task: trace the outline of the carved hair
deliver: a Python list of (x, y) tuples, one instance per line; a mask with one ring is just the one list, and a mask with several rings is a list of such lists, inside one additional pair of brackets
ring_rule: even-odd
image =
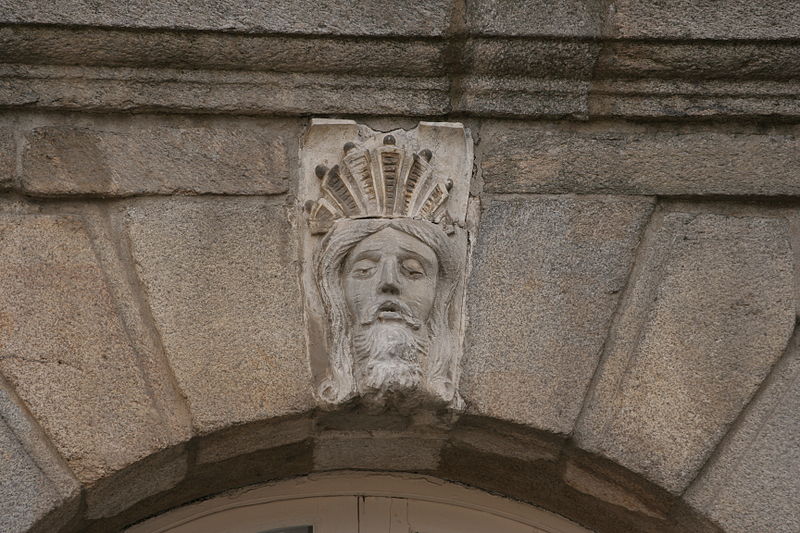
[(351, 250), (362, 240), (386, 228), (392, 228), (412, 236), (429, 246), (437, 255), (439, 266), (435, 297), (428, 325), (430, 343), (424, 386), (429, 396), (445, 403), (451, 402), (455, 396), (454, 373), (461, 349), (457, 333), (451, 330), (449, 317), (451, 304), (458, 284), (460, 268), (460, 261), (449, 238), (439, 226), (426, 220), (406, 218), (390, 219), (343, 219), (336, 221), (332, 229), (319, 244), (314, 257), (315, 272), (319, 293), (328, 316), (328, 330), (327, 335), (331, 375), (318, 387), (318, 396), (325, 403), (331, 406), (345, 402), (354, 396), (356, 390), (353, 365), (352, 336), (342, 282), (342, 270), (344, 262)]

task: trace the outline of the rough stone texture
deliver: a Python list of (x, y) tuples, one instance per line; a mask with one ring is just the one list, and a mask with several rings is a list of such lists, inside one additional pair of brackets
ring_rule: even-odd
[(84, 224), (78, 218), (63, 216), (21, 216), (1, 215), (0, 220), (0, 322), (3, 334), (0, 338), (0, 371), (9, 379), (81, 481), (89, 484), (173, 442), (174, 437), (161, 403), (152, 396), (141, 355), (133, 348)]
[(576, 40), (526, 39), (508, 38), (469, 38), (461, 55), (462, 64), (468, 65), (470, 73), (479, 75), (496, 74), (503, 76), (529, 76), (533, 78), (551, 78), (584, 79), (590, 78), (602, 45), (594, 41)]
[(371, 73), (376, 75), (439, 74), (444, 71), (442, 53), (446, 44), (425, 39), (358, 38), (307, 36), (256, 35), (224, 32), (203, 32), (160, 30), (141, 32), (118, 29), (89, 27), (67, 28), (56, 26), (0, 26), (0, 59), (9, 63), (105, 65), (136, 67), (157, 67), (244, 70), (269, 70), (295, 72), (328, 72)]
[(634, 494), (628, 491), (609, 480), (591, 471), (569, 462), (566, 466), (564, 477), (565, 482), (574, 489), (580, 492), (629, 510), (649, 517), (661, 519), (665, 518), (664, 514), (651, 508)]
[(208, 199), (142, 200), (129, 206), (124, 215), (134, 259), (179, 386), (188, 399), (196, 431), (203, 433), (229, 425), (302, 411), (311, 405), (311, 383), (304, 347), (302, 311), (295, 263), (296, 249), (293, 232), (283, 206), (260, 199)]
[(183, 446), (177, 446), (149, 456), (135, 465), (101, 480), (86, 493), (86, 518), (93, 519), (114, 516), (147, 497), (170, 490), (181, 482), (187, 474), (187, 455)]
[(557, 36), (598, 37), (601, 29), (602, 2), (590, 0), (568, 0), (557, 2), (542, 0), (519, 2), (515, 0), (476, 0), (467, 2), (466, 20), (468, 29), (472, 32), (492, 35), (519, 36), (535, 35), (540, 36)]
[(448, 26), (451, 9), (450, 1), (436, 0), (423, 4), (407, 0), (390, 2), (326, 0), (319, 1), (289, 0), (274, 2), (244, 1), (198, 2), (190, 0), (167, 0), (154, 4), (146, 0), (124, 0), (104, 2), (101, 9), (89, 2), (78, 2), (70, 0), (1, 0), (0, 5), (0, 22), (109, 26), (143, 28), (167, 28), (256, 32), (375, 35), (440, 35)]
[(0, 64), (0, 77), (5, 78), (0, 90), (0, 105), (51, 110), (138, 111), (168, 110), (172, 112), (192, 112), (271, 115), (346, 114), (410, 115), (419, 116), (444, 114), (448, 111), (449, 82), (443, 78), (338, 74), (320, 74), (215, 70), (199, 70)]
[(291, 478), (307, 474), (312, 470), (312, 440), (307, 440), (236, 457), (219, 462), (190, 465), (186, 477), (175, 487), (147, 498), (122, 513), (110, 518), (102, 518), (77, 529), (82, 533), (106, 533), (120, 531), (146, 518), (209, 496), (215, 496), (227, 490), (243, 488), (253, 484)]
[(481, 168), (486, 190), (490, 192), (511, 193), (608, 193), (662, 195), (756, 195), (775, 196), (800, 194), (800, 182), (795, 173), (800, 164), (800, 139), (793, 133), (780, 134), (696, 132), (655, 131), (641, 128), (630, 131), (609, 132), (549, 125), (532, 126), (521, 123), (492, 123), (481, 129), (481, 137), (487, 140), (483, 147)]
[(593, 71), (595, 78), (632, 78), (637, 77), (705, 80), (730, 78), (732, 74), (741, 79), (783, 80), (797, 78), (800, 73), (800, 60), (797, 42), (699, 41), (656, 41), (623, 40), (605, 42)]
[(730, 533), (750, 533), (756, 531), (767, 531), (777, 533), (793, 533), (800, 530), (800, 417), (800, 353), (796, 334), (789, 351), (776, 367), (766, 384), (723, 443), (719, 452), (688, 491), (686, 497), (689, 502), (720, 524)]
[(470, 412), (531, 425), (538, 428), (559, 433), (569, 433), (579, 412), (587, 386), (597, 363), (609, 324), (632, 264), (634, 250), (652, 205), (648, 199), (600, 198), (575, 199), (546, 197), (529, 200), (497, 201), (483, 211), (467, 294), (469, 324), (461, 390)]
[(729, 78), (727, 79), (692, 80), (680, 79), (598, 79), (593, 82), (588, 104), (589, 115), (598, 118), (650, 118), (657, 117), (672, 120), (688, 118), (741, 117), (779, 119), (783, 117), (797, 117), (800, 113), (800, 104), (796, 98), (800, 85), (797, 80), (762, 80)]
[(532, 431), (528, 428), (484, 418), (467, 416), (461, 416), (458, 422), (449, 435), (449, 442), (454, 446), (466, 446), (484, 453), (499, 454), (509, 458), (528, 462), (543, 461), (556, 462), (560, 457), (564, 447), (564, 438)]
[(0, 123), (0, 191), (11, 187), (14, 181), (16, 170), (16, 144), (13, 127), (7, 123)]
[(493, 76), (471, 75), (459, 80), (459, 90), (454, 96), (451, 109), (455, 112), (464, 112), (484, 116), (507, 116), (546, 117), (550, 118), (563, 117), (585, 118), (589, 113), (588, 95), (590, 86), (588, 81), (569, 79), (527, 78), (516, 76)]
[(755, 391), (785, 347), (794, 322), (793, 263), (785, 219), (674, 213), (667, 215), (651, 240), (645, 243), (645, 255), (612, 333), (605, 360), (584, 416), (575, 433), (580, 447), (602, 454), (677, 494), (686, 488), (731, 423)]
[(630, 38), (707, 39), (795, 39), (800, 37), (800, 4), (792, 0), (764, 0), (757, 2), (746, 0), (673, 0), (669, 2), (654, 2), (650, 0), (615, 0), (609, 10), (609, 24), (615, 37)]
[(405, 471), (429, 471), (437, 468), (440, 453), (445, 441), (441, 436), (423, 435), (400, 436), (381, 432), (355, 432), (347, 434), (339, 433), (332, 433), (317, 440), (314, 452), (314, 468), (319, 471), (343, 469), (355, 469)]
[[(78, 483), (49, 444), (41, 431), (4, 388), (4, 383), (0, 382), (0, 530), (9, 533), (14, 533), (27, 531), (54, 509), (64, 506), (75, 513), (79, 487)], [(61, 519), (69, 519), (70, 512), (65, 512)], [(0, 325), (0, 335), (4, 327)]]
[(237, 426), (213, 434), (198, 442), (195, 462), (200, 464), (224, 461), (240, 455), (255, 453), (270, 448), (289, 445), (309, 439), (312, 432), (313, 422), (311, 418), (304, 417), (300, 418), (292, 418), (275, 422), (250, 424)]
[[(79, 127), (65, 125), (41, 126), (26, 132), (21, 160), (21, 186), (26, 193), (39, 195), (86, 194), (110, 196), (150, 193), (164, 194), (175, 193), (271, 194), (286, 192), (288, 177), (288, 144), (282, 133), (294, 133), (290, 125), (284, 123), (268, 124), (259, 128), (246, 123), (239, 127), (209, 123), (164, 125), (123, 118), (112, 125), (107, 122)], [(285, 135), (290, 143), (292, 135)]]

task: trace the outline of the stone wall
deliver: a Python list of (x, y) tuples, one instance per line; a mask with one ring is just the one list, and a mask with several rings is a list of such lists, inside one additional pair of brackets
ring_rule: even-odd
[[(252, 483), (341, 468), (420, 472), (505, 494), (556, 511), (596, 531), (798, 531), (800, 527), (800, 368), (796, 321), (800, 290), (800, 106), (800, 6), (792, 1), (684, 0), (667, 4), (628, 0), (372, 2), (108, 2), (101, 8), (66, 0), (0, 2), (0, 344), (0, 531), (111, 531), (191, 500)], [(422, 417), (317, 411), (305, 349), (296, 212), (299, 143), (311, 115), (353, 118), (376, 129), (413, 128), (419, 120), (460, 120), (476, 139), (472, 195), (480, 204), (466, 293), (467, 337), (460, 385), (466, 411)]]

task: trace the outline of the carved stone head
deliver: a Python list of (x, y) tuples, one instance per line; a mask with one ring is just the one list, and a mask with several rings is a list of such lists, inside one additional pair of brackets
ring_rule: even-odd
[[(319, 196), (306, 204), (310, 236), (321, 235), (312, 245), (307, 280), (307, 317), (311, 330), (320, 332), (319, 338), (309, 334), (310, 355), (324, 350), (328, 366), (320, 377), (316, 394), (324, 406), (336, 406), (357, 397), (364, 405), (379, 409), (389, 406), (405, 409), (419, 405), (441, 406), (458, 404), (458, 363), (462, 349), (460, 289), (464, 278), (465, 233), (447, 211), (453, 179), (435, 175), (431, 150), (415, 150), (404, 131), (393, 135), (380, 135), (382, 144), (345, 142), (340, 161), (332, 167), (317, 165), (314, 170), (319, 182)], [(406, 144), (398, 146), (397, 136)]]

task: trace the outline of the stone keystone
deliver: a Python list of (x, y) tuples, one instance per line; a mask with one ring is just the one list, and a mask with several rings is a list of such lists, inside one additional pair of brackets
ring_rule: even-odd
[(299, 196), (303, 211), (301, 226), (308, 354), (316, 382), (315, 396), (323, 407), (332, 408), (348, 403), (360, 403), (378, 412), (390, 406), (405, 411), (421, 405), (459, 407), (458, 380), (463, 341), (462, 301), (467, 247), (466, 219), (473, 150), (470, 134), (460, 123), (421, 123), (411, 131), (378, 132), (349, 120), (314, 119), (301, 146), (301, 175)]

